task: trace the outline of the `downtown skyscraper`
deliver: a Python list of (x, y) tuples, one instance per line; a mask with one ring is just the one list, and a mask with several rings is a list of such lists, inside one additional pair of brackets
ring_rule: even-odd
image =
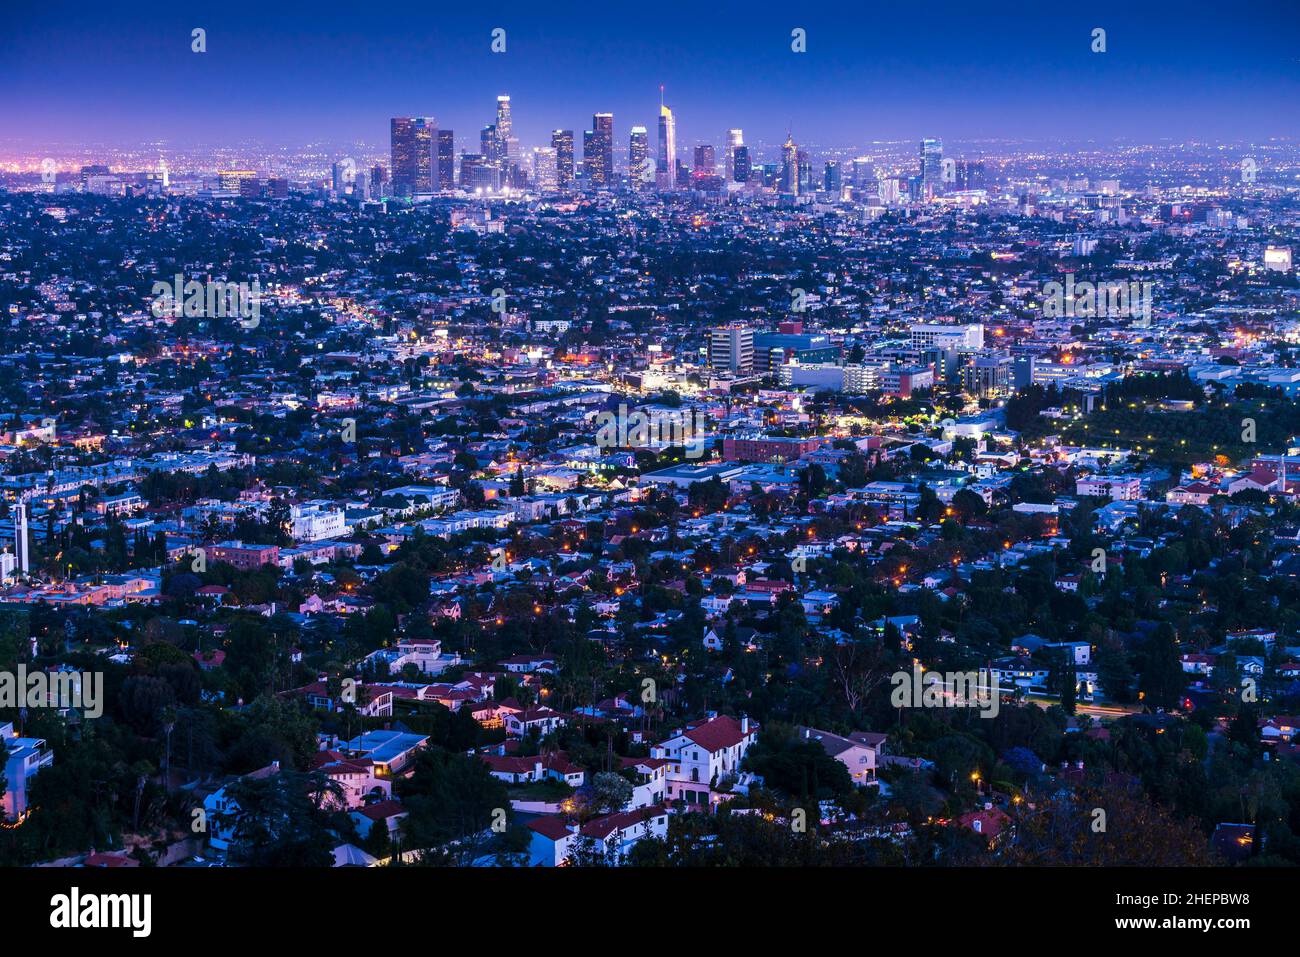
[(390, 160), (392, 172), (392, 188), (395, 196), (404, 197), (434, 193), (438, 187), (437, 178), (436, 120), (432, 117), (395, 117), (390, 119)]
[(658, 184), (660, 189), (671, 190), (676, 186), (676, 158), (675, 119), (670, 108), (662, 103), (662, 87), (658, 131)]
[(556, 189), (561, 192), (568, 192), (573, 189), (575, 173), (574, 140), (574, 134), (572, 130), (557, 130), (552, 131), (551, 146), (555, 151), (556, 173)]
[(436, 185), (439, 190), (453, 190), (455, 185), (454, 131), (447, 129), (439, 129), (437, 133), (437, 176)]
[(630, 132), (629, 143), (629, 159), (628, 166), (629, 186), (633, 189), (641, 188), (647, 184), (653, 167), (649, 157), (648, 130), (643, 126), (633, 126)]
[(584, 133), (584, 172), (587, 188), (592, 189), (611, 189), (614, 183), (613, 164), (613, 113), (598, 113), (593, 115), (592, 129)]
[(743, 146), (743, 131), (738, 128), (732, 128), (727, 131), (724, 141), (724, 172), (725, 182), (737, 181), (735, 174), (735, 152), (737, 147)]
[(921, 197), (928, 198), (941, 191), (943, 150), (941, 139), (928, 138), (922, 140), (920, 144), (920, 177)]

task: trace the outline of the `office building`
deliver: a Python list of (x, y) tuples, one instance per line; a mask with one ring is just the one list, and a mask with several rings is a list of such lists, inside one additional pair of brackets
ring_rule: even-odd
[(433, 117), (395, 117), (390, 120), (390, 161), (393, 195), (401, 197), (435, 193), (436, 122)]
[(660, 189), (671, 190), (676, 186), (676, 168), (675, 120), (671, 109), (661, 103), (658, 130), (658, 184)]
[(568, 192), (573, 189), (575, 172), (574, 141), (574, 134), (572, 130), (553, 130), (552, 135), (551, 146), (555, 150), (556, 158), (556, 189), (561, 192)]
[(737, 148), (743, 146), (743, 130), (734, 128), (727, 131), (724, 142), (724, 177), (726, 182), (744, 182), (735, 176), (735, 152)]
[(708, 356), (710, 368), (717, 372), (748, 373), (754, 369), (754, 333), (752, 329), (738, 326), (731, 326), (712, 330), (709, 338)]
[(437, 174), (435, 182), (438, 190), (453, 190), (455, 186), (455, 169), (454, 132), (450, 130), (437, 130)]
[(611, 188), (613, 183), (613, 113), (598, 113), (593, 115), (592, 129), (584, 133), (584, 175), (588, 189), (598, 190)]

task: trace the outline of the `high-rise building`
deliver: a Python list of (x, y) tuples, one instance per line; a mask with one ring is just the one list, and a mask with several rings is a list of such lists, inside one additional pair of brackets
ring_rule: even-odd
[[(500, 142), (504, 145), (509, 143), (513, 136), (511, 104), (509, 95), (497, 96), (496, 119), (495, 125)], [(508, 155), (508, 151), (503, 149), (503, 154)]]
[(497, 163), (503, 159), (503, 152), (501, 151), (497, 128), (494, 123), (482, 128), (480, 132), (480, 154), (484, 156), (487, 162)]
[(537, 147), (532, 150), (533, 183), (537, 192), (543, 194), (551, 194), (557, 192), (557, 169), (556, 150), (552, 147)]
[(746, 373), (752, 371), (754, 366), (754, 333), (752, 329), (738, 326), (729, 326), (713, 329), (710, 334), (708, 356), (710, 368), (719, 372)]
[(697, 145), (694, 150), (694, 171), (697, 175), (704, 174), (712, 175), (716, 173), (716, 164), (714, 147), (710, 145)]
[(799, 151), (792, 138), (792, 134), (788, 134), (787, 140), (782, 149), (782, 161), (780, 190), (784, 193), (795, 196), (799, 196)]
[(748, 146), (740, 145), (732, 148), (732, 181), (739, 183), (748, 183), (751, 173), (751, 167)]
[(18, 569), (24, 577), (28, 576), (30, 569), (30, 549), (28, 511), (28, 505), (26, 501), (20, 501), (15, 508), (15, 555)]
[(840, 163), (834, 160), (825, 162), (823, 180), (823, 189), (833, 197), (838, 197), (842, 187), (842, 179)]
[(955, 162), (955, 185), (957, 190), (975, 190), (984, 188), (984, 161), (962, 159)]
[(724, 158), (724, 180), (729, 183), (737, 180), (734, 167), (735, 157), (735, 151), (737, 147), (743, 146), (743, 130), (736, 128), (728, 130), (725, 137)]
[(593, 115), (592, 129), (584, 134), (584, 173), (589, 189), (610, 189), (613, 183), (613, 113), (598, 113)]
[(258, 177), (255, 170), (221, 170), (217, 173), (220, 190), (227, 192), (240, 193), (242, 185), (245, 181), (256, 181)]
[(376, 200), (385, 198), (388, 194), (388, 174), (386, 168), (380, 164), (376, 164), (371, 168), (370, 181), (370, 187), (371, 197)]
[(420, 194), (429, 194), (435, 192), (435, 155), (436, 121), (433, 117), (395, 117), (390, 120), (390, 162), (394, 195), (408, 197)]
[(556, 189), (561, 192), (567, 192), (573, 190), (575, 169), (574, 158), (574, 135), (572, 130), (553, 130), (552, 135), (551, 146), (555, 150), (556, 158)]
[(661, 102), (658, 126), (658, 184), (660, 189), (671, 190), (676, 186), (676, 160), (675, 119), (671, 109), (662, 103), (662, 87), (661, 89)]
[(943, 151), (941, 139), (926, 138), (920, 142), (920, 185), (923, 198), (929, 198), (942, 191), (942, 173)]
[(455, 169), (454, 132), (450, 130), (437, 130), (437, 170), (436, 185), (439, 190), (453, 190), (455, 186)]
[(636, 189), (645, 185), (650, 172), (654, 168), (649, 156), (648, 131), (645, 126), (635, 126), (630, 130), (628, 175), (630, 188)]

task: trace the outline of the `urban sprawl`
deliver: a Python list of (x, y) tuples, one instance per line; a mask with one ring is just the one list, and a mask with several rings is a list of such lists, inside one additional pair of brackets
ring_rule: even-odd
[(392, 117), (387, 148), (90, 149), (7, 157), (0, 171), (0, 864), (107, 866), (1168, 865), (1300, 862), (1300, 385), (1300, 151), (1296, 144), (923, 142), (747, 143), (741, 128), (679, 149), (673, 109), (623, 135), (608, 112), (537, 147), (520, 145), (504, 95), (471, 147), (431, 117)]

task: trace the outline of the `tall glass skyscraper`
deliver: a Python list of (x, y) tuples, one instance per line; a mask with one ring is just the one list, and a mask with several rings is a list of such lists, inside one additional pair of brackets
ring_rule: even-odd
[(920, 146), (920, 159), (921, 163), (920, 180), (922, 195), (926, 197), (930, 197), (941, 191), (943, 149), (941, 140), (928, 138), (922, 140)]
[(792, 138), (792, 134), (788, 133), (787, 140), (782, 149), (781, 192), (795, 196), (799, 196), (799, 160), (798, 149)]
[(588, 187), (594, 189), (609, 189), (613, 183), (613, 113), (598, 113), (593, 115), (592, 129), (584, 134), (584, 171)]
[(438, 164), (437, 187), (441, 190), (454, 190), (455, 175), (454, 134), (453, 130), (437, 130), (437, 156)]
[(397, 196), (412, 196), (417, 194), (434, 192), (437, 187), (435, 181), (436, 159), (436, 120), (432, 117), (395, 117), (390, 119), (390, 156), (393, 192)]
[(556, 161), (556, 188), (561, 192), (567, 192), (573, 190), (575, 169), (574, 152), (574, 134), (572, 130), (554, 130), (552, 134), (551, 145), (555, 151)]
[(628, 168), (629, 186), (634, 189), (642, 187), (651, 168), (649, 157), (648, 130), (643, 126), (635, 126), (630, 130), (629, 147), (629, 163)]
[(675, 119), (671, 110), (661, 102), (658, 130), (658, 184), (661, 189), (673, 189), (676, 184), (676, 162)]
[(724, 158), (724, 173), (726, 182), (738, 181), (735, 175), (735, 149), (743, 145), (743, 130), (736, 128), (728, 130), (725, 137)]

